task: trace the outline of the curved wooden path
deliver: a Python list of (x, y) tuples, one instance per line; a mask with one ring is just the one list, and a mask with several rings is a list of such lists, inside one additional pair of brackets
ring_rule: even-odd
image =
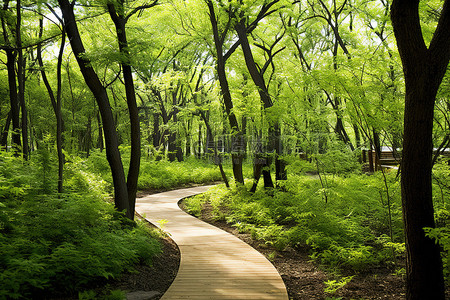
[(185, 213), (177, 206), (180, 199), (204, 192), (211, 186), (176, 190), (152, 195), (137, 199), (136, 211), (150, 222), (168, 232), (180, 248), (181, 256), (180, 268), (173, 283), (161, 299), (193, 299), (197, 300), (208, 299), (212, 300), (229, 299), (250, 299), (254, 300), (271, 299), (289, 300), (286, 289), (281, 277), (273, 266), (264, 256), (236, 237)]

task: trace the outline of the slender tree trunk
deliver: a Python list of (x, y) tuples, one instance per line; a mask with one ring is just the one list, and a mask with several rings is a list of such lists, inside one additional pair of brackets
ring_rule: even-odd
[(109, 101), (108, 95), (106, 90), (101, 83), (97, 75), (91, 65), (90, 61), (86, 59), (84, 55), (85, 51), (77, 26), (72, 4), (67, 0), (57, 0), (61, 9), (65, 23), (67, 35), (69, 39), (80, 69), (86, 83), (92, 92), (97, 102), (102, 117), (102, 121), (104, 128), (106, 147), (106, 154), (111, 169), (114, 187), (115, 197), (115, 206), (120, 211), (125, 211), (127, 217), (133, 220), (133, 215), (131, 212), (128, 198), (128, 194), (124, 171), (120, 153), (118, 148), (119, 144), (113, 116)]
[(20, 122), (19, 105), (17, 89), (15, 68), (16, 52), (12, 50), (6, 50), (7, 59), (7, 63), (8, 79), (9, 86), (10, 104), (11, 109), (12, 131), (12, 149), (17, 152), (18, 152), (21, 145), (20, 130)]
[(11, 123), (12, 118), (11, 117), (11, 111), (9, 111), (7, 115), (7, 117), (4, 128), (2, 132), (1, 143), (2, 148), (5, 150), (7, 149), (8, 139), (9, 130)]
[[(177, 133), (177, 126), (172, 126), (176, 128), (175, 129), (169, 130), (168, 145), (168, 157), (171, 162), (175, 161), (179, 156), (178, 154), (177, 139), (178, 134)], [(173, 124), (177, 124), (177, 120), (178, 108), (177, 110), (178, 101), (177, 96), (178, 92), (178, 88), (176, 88), (172, 93), (172, 103), (173, 109), (172, 114), (171, 112)]]
[(92, 119), (89, 115), (88, 118), (86, 128), (86, 132), (84, 133), (83, 140), (84, 150), (86, 153), (86, 157), (89, 157), (92, 144)]
[(202, 126), (200, 122), (199, 124), (198, 134), (197, 151), (197, 158), (200, 159), (201, 157), (201, 152), (202, 146), (201, 148), (202, 140)]
[(356, 150), (355, 149), (349, 137), (344, 125), (343, 121), (343, 117), (341, 116), (340, 107), (341, 103), (338, 97), (336, 97), (334, 102), (333, 109), (335, 111), (336, 115), (336, 121), (335, 132), (338, 136), (339, 140), (340, 139), (351, 148), (352, 151)]
[(104, 148), (103, 130), (103, 129), (100, 112), (98, 111), (96, 115), (97, 116), (98, 132), (97, 148), (101, 150), (99, 151), (102, 152)]
[[(273, 102), (269, 94), (268, 88), (262, 73), (258, 69), (254, 59), (247, 35), (247, 32), (245, 24), (245, 19), (235, 26), (245, 58), (247, 68), (254, 83), (257, 86), (261, 101), (264, 106), (264, 111), (273, 106)], [(275, 152), (276, 172), (276, 177), (278, 180), (282, 180), (287, 177), (285, 166), (285, 163), (281, 161), (281, 133), (278, 120), (273, 123), (275, 124), (270, 124), (269, 129), (269, 152)], [(264, 177), (265, 187), (274, 187), (270, 174), (270, 170), (268, 167), (264, 167), (262, 171), (263, 177)], [(270, 166), (270, 159), (266, 158), (268, 164), (266, 165)], [(259, 168), (256, 164), (255, 171)]]
[(277, 155), (276, 160), (275, 158), (276, 178), (277, 182), (287, 180), (287, 178), (286, 161), (284, 160), (280, 157), (283, 153), (283, 146), (281, 130), (279, 123), (277, 122), (274, 126), (275, 135), (274, 139), (275, 145), (275, 151)]
[(407, 266), (407, 299), (445, 299), (445, 290), (439, 245), (425, 235), (423, 227), (435, 227), (432, 193), (432, 137), (434, 108), (436, 95), (446, 71), (450, 58), (450, 1), (445, 1), (437, 27), (428, 49), (422, 35), (419, 13), (419, 0), (394, 0), (392, 4), (391, 18), (405, 76), (405, 101), (403, 155), (401, 167), (401, 182), (403, 215), (406, 240)]
[(377, 171), (381, 170), (381, 164), (380, 160), (381, 156), (381, 151), (382, 153), (380, 138), (378, 131), (374, 128), (373, 129), (373, 140), (375, 153), (374, 166), (375, 171)]
[(230, 125), (233, 139), (232, 144), (232, 161), (234, 178), (237, 184), (244, 184), (244, 180), (242, 168), (244, 155), (242, 151), (243, 146), (242, 142), (244, 138), (241, 131), (239, 129), (239, 125), (236, 116), (233, 111), (233, 104), (228, 82), (227, 80), (225, 66), (226, 60), (223, 54), (223, 45), (224, 43), (223, 38), (220, 37), (216, 18), (212, 1), (207, 1), (210, 14), (210, 19), (213, 31), (216, 56), (216, 69), (221, 89), (221, 92), (225, 106), (226, 111)]
[(57, 65), (57, 89), (56, 106), (55, 113), (57, 125), (56, 131), (57, 143), (58, 169), (58, 193), (63, 193), (64, 174), (64, 170), (65, 158), (63, 151), (63, 138), (64, 126), (61, 107), (62, 105), (62, 64), (63, 56), (65, 45), (65, 32), (63, 29), (60, 48)]
[(26, 60), (23, 55), (21, 31), (22, 22), (21, 5), (21, 1), (19, 0), (16, 3), (17, 18), (16, 23), (16, 42), (18, 55), (17, 60), (17, 71), (18, 93), (18, 101), (20, 108), (22, 112), (21, 119), (22, 148), (22, 152), (24, 160), (28, 160), (29, 149), (28, 136), (28, 119), (26, 106), (25, 101), (25, 72)]
[(130, 213), (134, 216), (136, 198), (137, 186), (139, 176), (141, 152), (141, 144), (140, 129), (139, 116), (133, 79), (131, 65), (131, 60), (126, 32), (126, 24), (127, 20), (124, 14), (124, 5), (123, 1), (117, 1), (117, 5), (119, 5), (119, 9), (117, 11), (113, 3), (108, 3), (108, 8), (111, 18), (115, 24), (117, 37), (120, 51), (124, 56), (122, 64), (122, 69), (125, 85), (126, 96), (131, 128), (131, 152), (129, 168), (127, 179), (128, 198), (130, 209)]
[(187, 121), (186, 139), (186, 147), (185, 154), (187, 157), (192, 155), (191, 148), (191, 133), (192, 123), (192, 119), (191, 119)]
[(160, 115), (158, 112), (154, 112), (153, 115), (153, 136), (152, 134), (153, 141), (153, 145), (155, 149), (157, 152), (155, 159), (157, 161), (161, 160), (162, 158), (160, 151), (161, 145), (161, 140), (160, 121)]
[[(64, 129), (61, 107), (62, 79), (62, 64), (63, 54), (65, 46), (65, 32), (63, 29), (60, 48), (57, 65), (57, 94), (55, 99), (54, 94), (49, 82), (45, 71), (43, 62), (42, 57), (42, 49), (41, 44), (38, 44), (37, 49), (37, 58), (39, 65), (41, 69), (41, 73), (42, 79), (46, 88), (48, 92), (55, 115), (56, 119), (56, 139), (57, 145), (58, 167), (58, 193), (63, 193), (63, 171), (64, 167), (65, 159), (63, 152), (63, 135)], [(42, 38), (43, 28), (43, 20), (42, 17), (39, 21), (40, 25), (39, 38)]]
[(208, 148), (210, 147), (209, 146), (213, 146), (214, 156), (214, 163), (218, 166), (221, 173), (222, 178), (227, 188), (229, 188), (230, 187), (228, 179), (222, 165), (222, 157), (219, 155), (217, 147), (217, 143), (214, 143), (214, 139), (212, 130), (209, 123), (208, 119), (203, 111), (201, 111), (200, 114), (204, 122), (207, 129), (207, 136), (210, 136), (212, 141), (213, 145), (209, 145), (209, 143), (208, 142)]
[(357, 148), (361, 147), (361, 135), (360, 130), (357, 124), (353, 124), (353, 127), (355, 135), (355, 143)]

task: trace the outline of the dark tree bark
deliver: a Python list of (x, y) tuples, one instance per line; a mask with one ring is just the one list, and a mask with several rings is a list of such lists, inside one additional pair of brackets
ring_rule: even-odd
[[(37, 50), (37, 58), (41, 71), (42, 79), (46, 88), (48, 92), (55, 115), (56, 119), (56, 141), (57, 145), (58, 167), (58, 193), (63, 193), (63, 171), (64, 167), (65, 159), (63, 152), (63, 121), (61, 108), (62, 78), (62, 64), (63, 54), (65, 46), (65, 32), (63, 28), (60, 49), (58, 57), (57, 68), (57, 93), (56, 98), (52, 89), (45, 72), (42, 57), (42, 45), (38, 43)], [(39, 33), (39, 38), (42, 39), (43, 27), (43, 21), (42, 17), (39, 21), (40, 28)], [(62, 20), (59, 21), (62, 23)]]
[(118, 148), (119, 144), (113, 116), (107, 92), (105, 88), (101, 83), (90, 62), (84, 55), (85, 49), (80, 36), (73, 10), (73, 5), (67, 0), (58, 0), (59, 5), (63, 14), (66, 32), (71, 44), (72, 50), (77, 60), (80, 69), (86, 83), (92, 92), (98, 104), (102, 119), (104, 130), (107, 159), (111, 169), (114, 187), (115, 199), (115, 206), (120, 212), (125, 210), (127, 218), (134, 219), (129, 205), (127, 188), (123, 166), (120, 153)]
[(103, 132), (103, 128), (101, 118), (100, 112), (98, 111), (96, 115), (97, 118), (98, 132), (97, 148), (101, 150), (99, 151), (102, 152), (104, 148)]
[(207, 3), (209, 10), (209, 14), (213, 32), (216, 58), (216, 70), (221, 89), (221, 93), (224, 103), (226, 112), (230, 125), (233, 139), (232, 146), (232, 159), (233, 173), (236, 183), (244, 184), (244, 180), (242, 168), (244, 155), (242, 149), (244, 137), (239, 128), (239, 125), (236, 116), (233, 111), (233, 104), (225, 69), (226, 59), (223, 48), (227, 31), (221, 33), (220, 35), (214, 8), (212, 1), (208, 0)]
[[(180, 158), (180, 147), (178, 147), (177, 140), (178, 133), (176, 129), (173, 129), (169, 131), (168, 144), (168, 155), (169, 161), (173, 162), (174, 161), (176, 160), (181, 161), (182, 159), (182, 153)], [(178, 120), (178, 115), (179, 111), (177, 107), (178, 103), (178, 97), (177, 99), (179, 88), (180, 90), (180, 86), (178, 84), (177, 88), (172, 91), (172, 111), (169, 115), (173, 118), (172, 119), (173, 124), (177, 124)]]
[(374, 162), (373, 160), (374, 167), (374, 171), (378, 171), (381, 170), (381, 162), (380, 164), (381, 152), (382, 152), (380, 138), (378, 131), (374, 128), (372, 128), (373, 139), (372, 137), (371, 142), (372, 143), (374, 144), (371, 147), (373, 146), (374, 152)]
[(130, 120), (131, 134), (131, 151), (129, 169), (127, 179), (128, 201), (129, 199), (130, 211), (134, 217), (134, 214), (138, 179), (139, 175), (141, 152), (141, 146), (140, 127), (139, 116), (133, 79), (131, 65), (131, 57), (129, 51), (129, 47), (126, 32), (126, 24), (128, 20), (133, 14), (133, 12), (128, 15), (125, 15), (124, 9), (124, 1), (122, 0), (116, 2), (117, 7), (112, 3), (108, 3), (108, 11), (115, 25), (118, 43), (120, 52), (123, 56), (121, 65), (125, 84), (126, 97)]
[[(238, 35), (243, 52), (247, 68), (254, 83), (258, 89), (259, 94), (265, 110), (273, 106), (273, 102), (269, 93), (268, 86), (265, 81), (264, 74), (268, 66), (272, 64), (273, 58), (280, 50), (272, 54), (273, 47), (281, 40), (282, 36), (278, 37), (277, 39), (270, 49), (264, 49), (268, 55), (269, 59), (263, 67), (259, 69), (254, 59), (247, 35), (247, 28), (244, 18), (242, 21), (236, 24), (235, 28)], [(269, 126), (269, 152), (275, 152), (276, 178), (278, 180), (283, 180), (287, 179), (287, 175), (285, 166), (285, 162), (281, 158), (282, 151), (281, 136), (281, 129), (278, 121), (275, 122)], [(258, 161), (266, 159), (266, 162), (262, 164), (259, 162), (255, 163), (254, 170), (255, 183), (256, 185), (261, 173), (261, 167), (265, 183), (265, 187), (274, 188), (270, 173), (270, 158), (259, 155), (254, 159)], [(255, 184), (252, 189), (253, 191), (255, 188)]]
[[(214, 138), (212, 130), (205, 112), (204, 111), (200, 111), (199, 113), (204, 122), (207, 129), (207, 136), (209, 136), (212, 141), (213, 145), (214, 157), (214, 163), (218, 166), (221, 173), (222, 178), (227, 188), (230, 188), (229, 182), (225, 172), (223, 168), (222, 159), (218, 151), (218, 147), (217, 143), (214, 142)], [(208, 142), (208, 149), (211, 145)]]
[[(18, 154), (21, 145), (20, 130), (20, 112), (16, 78), (15, 65), (16, 64), (17, 52), (8, 34), (9, 30), (14, 31), (15, 27), (7, 17), (7, 12), (9, 8), (9, 0), (3, 2), (1, 19), (3, 35), (3, 38), (5, 45), (4, 49), (7, 57), (6, 64), (8, 79), (10, 103), (10, 110), (12, 126), (12, 134), (11, 132), (12, 140), (12, 149)], [(7, 149), (7, 137), (8, 132), (6, 132), (6, 139), (3, 139), (6, 143), (2, 145)], [(4, 127), (9, 129), (9, 125)]]
[(19, 105), (22, 113), (21, 116), (21, 123), (22, 145), (22, 152), (24, 160), (28, 160), (29, 151), (28, 134), (28, 121), (27, 110), (25, 102), (25, 80), (26, 82), (25, 74), (26, 60), (23, 55), (21, 28), (22, 25), (21, 2), (22, 1), (18, 0), (16, 3), (16, 10), (17, 14), (16, 25), (16, 44), (18, 56), (17, 59), (17, 66), (18, 100)]
[(428, 49), (422, 35), (419, 14), (419, 0), (394, 0), (392, 4), (391, 17), (404, 72), (406, 93), (405, 100), (403, 155), (401, 167), (401, 182), (403, 215), (406, 240), (407, 262), (407, 299), (445, 299), (445, 293), (441, 259), (439, 246), (424, 234), (423, 227), (435, 227), (432, 194), (432, 140), (433, 118), (436, 94), (444, 76), (450, 59), (450, 1), (445, 1), (437, 27)]
[(161, 144), (161, 139), (160, 120), (160, 113), (156, 112), (153, 112), (153, 126), (152, 143), (156, 151), (158, 152), (155, 158), (158, 161), (162, 159), (161, 155), (160, 155), (159, 151)]
[(15, 69), (15, 64), (17, 53), (13, 50), (6, 50), (7, 60), (7, 67), (9, 88), (10, 102), (11, 113), (12, 127), (12, 134), (11, 132), (12, 140), (12, 147), (17, 153), (21, 145), (20, 128), (20, 114), (18, 97), (16, 80)]
[(5, 124), (5, 125), (2, 132), (1, 143), (2, 148), (6, 150), (7, 148), (8, 136), (9, 130), (11, 123), (11, 111), (9, 111)]
[(355, 136), (355, 143), (357, 148), (360, 148), (361, 146), (361, 135), (360, 130), (357, 123), (353, 123), (353, 128)]

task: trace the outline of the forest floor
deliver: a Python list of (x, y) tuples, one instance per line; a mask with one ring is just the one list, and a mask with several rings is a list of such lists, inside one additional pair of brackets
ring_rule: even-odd
[[(170, 286), (174, 280), (178, 271), (180, 262), (180, 252), (176, 244), (168, 236), (162, 240), (162, 254), (153, 259), (153, 266), (141, 265), (136, 266), (136, 272), (124, 274), (120, 279), (116, 280), (109, 284), (108, 288), (115, 290), (119, 289), (128, 293), (127, 298), (129, 300), (139, 300), (160, 299), (161, 297)], [(150, 223), (149, 226), (154, 227)], [(148, 292), (147, 294), (143, 292)]]
[[(311, 261), (306, 250), (296, 250), (289, 248), (280, 252), (261, 242), (252, 240), (249, 234), (241, 234), (235, 228), (223, 221), (216, 221), (212, 218), (211, 207), (205, 206), (202, 213), (201, 219), (238, 237), (266, 256), (274, 265), (282, 277), (288, 290), (289, 298), (294, 300), (333, 299), (391, 299), (396, 300), (405, 298), (405, 283), (403, 277), (392, 275), (393, 271), (387, 268), (374, 268), (358, 274), (342, 274), (346, 276), (355, 275), (349, 283), (332, 294), (324, 291), (326, 287), (325, 281), (336, 279), (332, 275), (326, 272)], [(178, 247), (168, 237), (163, 242), (163, 254), (155, 259), (152, 267), (138, 265), (136, 273), (128, 274), (111, 284), (109, 288), (122, 290), (130, 292), (145, 291), (156, 291), (160, 293), (151, 298), (134, 298), (138, 299), (159, 299), (175, 278), (180, 259)]]

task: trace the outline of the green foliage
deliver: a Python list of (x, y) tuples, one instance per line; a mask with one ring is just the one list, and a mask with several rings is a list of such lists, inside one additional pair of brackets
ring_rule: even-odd
[(450, 173), (450, 168), (447, 159), (440, 159), (433, 168), (433, 191), (435, 215), (436, 228), (426, 228), (424, 229), (427, 236), (433, 239), (441, 246), (442, 252), (441, 252), (444, 270), (444, 275), (447, 282), (450, 282), (450, 265), (449, 261), (450, 253), (450, 211), (449, 207), (450, 195), (450, 186), (448, 180)]
[(347, 284), (352, 280), (354, 276), (347, 276), (349, 277), (344, 277), (337, 280), (329, 280), (325, 282), (326, 287), (325, 290), (326, 293), (334, 294), (337, 290), (343, 287)]
[(107, 293), (97, 293), (96, 291), (90, 290), (89, 291), (79, 292), (78, 297), (79, 300), (121, 300), (126, 299), (126, 294), (124, 291), (118, 290), (114, 290), (110, 291)]
[(142, 160), (138, 188), (145, 190), (153, 190), (168, 189), (194, 183), (198, 184), (203, 183), (209, 183), (221, 180), (221, 175), (219, 169), (215, 166), (204, 161), (191, 158), (184, 162), (172, 162), (164, 161)]
[(435, 240), (442, 248), (442, 258), (444, 271), (444, 275), (447, 282), (450, 282), (450, 229), (447, 227), (441, 227), (439, 228), (426, 228), (424, 229), (427, 236)]
[(70, 194), (44, 193), (40, 186), (32, 183), (41, 181), (39, 165), (41, 158), (36, 155), (36, 160), (26, 162), (3, 153), (0, 157), (0, 268), (0, 298), (9, 298), (14, 299), (36, 297), (42, 294), (68, 294), (85, 289), (97, 281), (115, 278), (124, 272), (133, 270), (133, 266), (140, 262), (151, 264), (152, 258), (161, 251), (155, 233), (148, 230), (144, 223), (135, 223), (123, 222), (124, 218), (105, 197), (104, 185), (98, 185), (89, 179), (96, 177), (80, 169), (77, 174), (76, 168), (72, 165), (69, 173), (75, 177), (67, 181), (75, 183)]
[(276, 190), (269, 193), (263, 190), (257, 190), (253, 195), (242, 189), (227, 190), (219, 187), (203, 195), (186, 200), (187, 208), (198, 215), (206, 202), (222, 208), (221, 213), (226, 213), (226, 220), (242, 232), (249, 232), (254, 239), (262, 241), (280, 251), (287, 247), (306, 248), (310, 250), (312, 258), (331, 269), (338, 271), (343, 269), (360, 271), (368, 267), (382, 263), (391, 264), (393, 249), (396, 256), (403, 255), (404, 251), (399, 184), (395, 179), (395, 174), (387, 174), (391, 201), (393, 241), (390, 238), (389, 215), (382, 176), (378, 174), (371, 176), (353, 174), (345, 177), (338, 176), (328, 179), (328, 203), (322, 199), (322, 187), (318, 178), (304, 175), (291, 175), (284, 187), (286, 191)]
[(317, 154), (313, 157), (318, 160), (319, 167), (318, 171), (323, 172), (335, 174), (345, 174), (351, 172), (360, 172), (361, 168), (360, 164), (358, 163), (358, 159), (359, 151), (352, 151), (348, 146), (341, 142), (336, 142), (332, 143), (329, 143), (329, 147), (325, 154)]

